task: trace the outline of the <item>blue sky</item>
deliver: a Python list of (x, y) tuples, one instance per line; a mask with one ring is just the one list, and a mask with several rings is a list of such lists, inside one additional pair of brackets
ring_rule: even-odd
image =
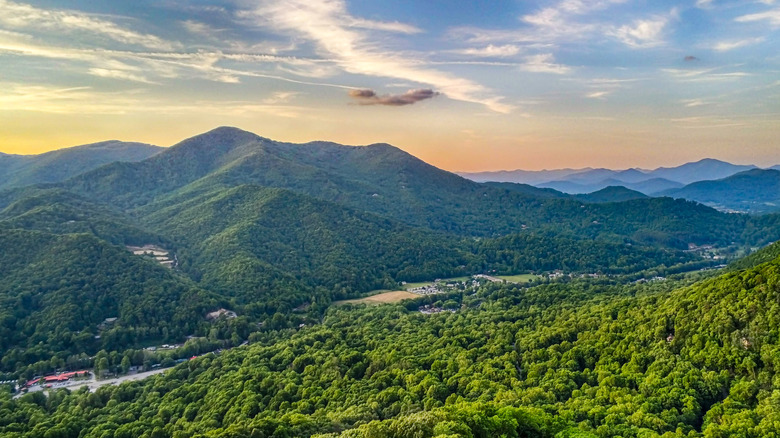
[(126, 2), (0, 0), (0, 138), (0, 152), (30, 153), (111, 138), (167, 145), (220, 125), (237, 126), (277, 140), (300, 142), (323, 139), (350, 144), (389, 142), (449, 171), (598, 166), (618, 168), (672, 165), (705, 157), (763, 165), (780, 163), (780, 1), (690, 1), (574, 0), (550, 1), (383, 1), (365, 0), (213, 1), (145, 0)]

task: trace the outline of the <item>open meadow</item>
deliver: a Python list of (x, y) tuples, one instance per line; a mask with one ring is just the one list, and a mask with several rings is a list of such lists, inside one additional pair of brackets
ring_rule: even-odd
[(343, 300), (334, 302), (335, 305), (352, 304), (359, 304), (361, 303), (373, 305), (389, 303), (396, 303), (406, 299), (412, 299), (421, 297), (419, 295), (405, 291), (388, 291), (384, 292), (377, 290), (378, 294), (358, 299)]

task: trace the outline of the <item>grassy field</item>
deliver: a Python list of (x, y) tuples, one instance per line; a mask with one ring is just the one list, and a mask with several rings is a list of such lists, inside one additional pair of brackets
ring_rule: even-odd
[(539, 278), (539, 276), (534, 274), (522, 274), (518, 275), (512, 275), (508, 276), (504, 275), (500, 275), (496, 276), (496, 277), (509, 282), (520, 283), (525, 283), (535, 279)]
[(395, 303), (407, 299), (419, 298), (420, 295), (411, 293), (406, 291), (388, 291), (386, 292), (376, 291), (381, 293), (358, 299), (345, 300), (333, 302), (334, 305), (353, 304), (366, 303), (364, 304), (375, 305), (387, 303)]

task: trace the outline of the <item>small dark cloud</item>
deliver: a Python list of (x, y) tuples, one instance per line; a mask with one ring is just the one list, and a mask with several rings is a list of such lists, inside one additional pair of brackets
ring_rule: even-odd
[(373, 105), (402, 106), (409, 105), (438, 96), (441, 93), (428, 89), (421, 89), (411, 90), (405, 93), (397, 95), (385, 95), (379, 96), (373, 90), (367, 89), (358, 89), (354, 90), (350, 90), (349, 94), (353, 99), (357, 100), (359, 105)]
[(688, 55), (684, 57), (684, 61), (689, 62), (693, 61), (697, 61), (700, 59), (695, 56), (691, 55)]
[(351, 90), (349, 91), (349, 95), (354, 98), (366, 98), (368, 99), (376, 97), (376, 93), (372, 90), (368, 89), (354, 89), (356, 90)]

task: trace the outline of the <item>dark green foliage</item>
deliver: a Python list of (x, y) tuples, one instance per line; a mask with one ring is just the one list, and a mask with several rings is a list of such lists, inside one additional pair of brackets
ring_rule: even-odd
[(283, 188), (359, 210), (371, 212), (415, 226), (462, 235), (494, 237), (519, 232), (525, 226), (537, 231), (562, 232), (596, 238), (634, 238), (638, 232), (641, 244), (649, 241), (643, 233), (655, 233), (650, 243), (683, 247), (690, 243), (728, 244), (738, 241), (747, 219), (740, 216), (722, 214), (694, 203), (661, 199), (646, 199), (624, 203), (585, 206), (574, 200), (533, 197), (526, 193), (473, 182), (429, 165), (392, 146), (380, 144), (363, 147), (349, 147), (321, 142), (299, 145), (276, 142), (233, 128), (220, 128), (184, 141), (141, 163), (116, 163), (79, 176), (65, 183), (64, 187), (82, 195), (123, 209), (137, 207), (176, 196), (176, 191), (211, 191), (215, 187), (232, 187), (243, 184)]
[(167, 240), (156, 234), (144, 230), (123, 214), (106, 206), (95, 203), (61, 189), (31, 189), (24, 190), (23, 195), (0, 211), (0, 224), (5, 227), (44, 231), (57, 234), (80, 233), (89, 233), (115, 244), (121, 245), (168, 244)]
[[(109, 350), (123, 350), (146, 340), (174, 341), (196, 332), (200, 324), (206, 324), (202, 316), (218, 304), (210, 294), (154, 262), (133, 255), (123, 248), (113, 246), (89, 234), (73, 234), (57, 235), (34, 231), (0, 229), (0, 276), (3, 280), (0, 289), (0, 348), (2, 369), (12, 371), (19, 366), (59, 357), (63, 362), (68, 356), (85, 352), (91, 354), (102, 348)], [(116, 324), (100, 326), (106, 318), (118, 318)]]
[(485, 182), (483, 185), (517, 192), (522, 193), (534, 198), (571, 198), (571, 195), (548, 188), (539, 188), (528, 184), (505, 182)]
[(462, 306), (457, 312), (424, 315), (400, 306), (363, 307), (345, 306), (329, 310), (323, 323), (267, 344), (259, 344), (197, 359), (144, 382), (101, 388), (96, 394), (57, 392), (48, 399), (37, 394), (0, 402), (0, 434), (23, 437), (77, 426), (80, 437), (115, 436), (310, 436), (316, 434), (333, 437), (535, 436), (580, 437), (700, 436), (775, 437), (780, 423), (780, 390), (776, 389), (780, 367), (780, 258), (770, 263), (671, 290), (672, 283), (624, 286), (603, 281), (545, 285), (534, 288), (492, 284), (458, 297)]
[(530, 234), (519, 234), (483, 241), (477, 247), (478, 260), (485, 262), (484, 270), (507, 274), (532, 271), (539, 272), (562, 270), (567, 272), (617, 274), (633, 273), (652, 268), (666, 269), (676, 266), (686, 266), (683, 270), (690, 270), (697, 266), (703, 267), (714, 263), (702, 259), (694, 254), (646, 247), (589, 240), (580, 240), (555, 236), (541, 236)]
[(465, 267), (473, 257), (465, 244), (458, 239), (425, 230), (418, 230), (374, 215), (358, 212), (283, 190), (250, 185), (241, 185), (181, 199), (171, 206), (157, 208), (154, 204), (144, 210), (152, 212), (144, 218), (153, 228), (181, 243), (180, 257), (183, 269), (207, 287), (223, 294), (237, 296), (242, 303), (263, 302), (269, 315), (281, 308), (286, 311), (310, 299), (317, 286), (333, 292), (333, 296), (318, 296), (318, 300), (342, 299), (351, 294), (382, 288), (392, 288), (401, 280), (417, 281), (441, 276), (467, 273)]
[(670, 190), (663, 193), (664, 195), (694, 200), (717, 208), (754, 213), (777, 212), (780, 208), (780, 171), (769, 169), (751, 169), (716, 181), (701, 181), (690, 184), (682, 188)]
[(138, 143), (130, 143), (115, 141), (108, 141), (93, 144), (57, 150), (38, 155), (10, 155), (0, 154), (0, 190), (35, 184), (60, 182), (79, 174), (96, 168), (108, 163), (119, 161), (133, 162), (143, 160), (159, 152), (161, 147)]
[(577, 199), (587, 203), (595, 203), (618, 202), (647, 198), (648, 196), (637, 191), (620, 186), (610, 186), (594, 192), (586, 194), (582, 194), (574, 196)]

